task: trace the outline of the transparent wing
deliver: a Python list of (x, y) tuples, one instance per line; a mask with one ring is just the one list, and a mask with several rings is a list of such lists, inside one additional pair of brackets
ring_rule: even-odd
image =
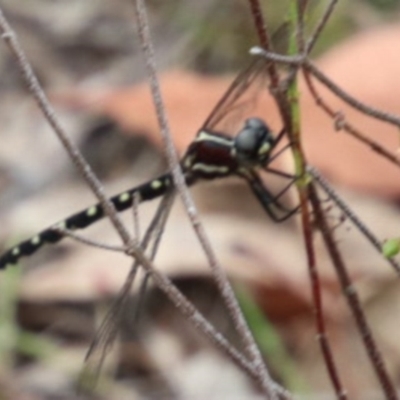
[(138, 269), (138, 265), (135, 263), (128, 276), (116, 300), (112, 306), (108, 311), (100, 326), (96, 332), (85, 358), (85, 364), (78, 379), (78, 390), (82, 393), (89, 393), (93, 392), (97, 384), (106, 357), (115, 342), (119, 332), (119, 327), (127, 304)]
[[(108, 312), (97, 331), (88, 351), (85, 360), (85, 364), (78, 380), (78, 390), (82, 393), (91, 393), (95, 388), (100, 375), (105, 358), (112, 347), (118, 335), (121, 321), (129, 304), (128, 300), (132, 291), (132, 287), (140, 267), (137, 261), (135, 262), (116, 300)], [(149, 259), (153, 260), (156, 254), (174, 198), (174, 190), (167, 193), (162, 200), (151, 223), (147, 230), (142, 243), (142, 249), (149, 249)], [(138, 315), (139, 309), (132, 310), (131, 315)], [(135, 318), (135, 323), (137, 323), (138, 318)], [(142, 290), (140, 296), (144, 295)], [(145, 276), (145, 283), (148, 280)], [(142, 303), (139, 301), (138, 307)]]
[(243, 122), (246, 113), (253, 109), (258, 101), (262, 92), (267, 93), (267, 85), (266, 62), (260, 58), (256, 58), (249, 66), (240, 73), (219, 101), (203, 125), (201, 130), (223, 133), (232, 136), (236, 134), (238, 128)]

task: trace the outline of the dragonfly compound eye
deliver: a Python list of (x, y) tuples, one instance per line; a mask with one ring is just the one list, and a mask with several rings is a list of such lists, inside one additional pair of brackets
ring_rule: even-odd
[(244, 161), (252, 162), (256, 163), (265, 161), (268, 157), (273, 144), (274, 139), (270, 130), (266, 123), (262, 120), (258, 118), (250, 118), (245, 121), (243, 129), (238, 134), (234, 140), (234, 149), (238, 158)]

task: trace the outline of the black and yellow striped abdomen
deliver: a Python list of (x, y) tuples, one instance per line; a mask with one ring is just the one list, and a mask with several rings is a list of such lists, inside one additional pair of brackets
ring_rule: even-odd
[[(77, 213), (30, 238), (20, 243), (3, 254), (0, 258), (0, 269), (4, 269), (9, 265), (15, 264), (22, 257), (31, 255), (44, 245), (56, 243), (65, 237), (58, 228), (66, 229), (71, 231), (83, 229), (98, 221), (104, 217), (104, 210), (100, 204), (97, 204)], [(118, 212), (126, 210), (132, 206), (135, 195), (138, 202), (149, 201), (165, 194), (172, 186), (171, 174), (165, 174), (151, 181), (136, 187), (110, 198), (110, 200)]]

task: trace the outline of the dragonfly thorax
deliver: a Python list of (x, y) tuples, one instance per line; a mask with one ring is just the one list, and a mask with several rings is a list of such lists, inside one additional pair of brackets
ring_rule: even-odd
[(256, 164), (263, 164), (268, 160), (270, 152), (273, 147), (274, 141), (274, 136), (266, 123), (261, 119), (253, 117), (246, 120), (243, 128), (239, 132), (237, 136), (235, 137), (233, 145), (233, 151), (236, 158), (245, 163)]

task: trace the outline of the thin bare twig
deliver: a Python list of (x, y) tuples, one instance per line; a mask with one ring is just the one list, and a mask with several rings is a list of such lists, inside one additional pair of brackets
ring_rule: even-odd
[(320, 70), (314, 63), (307, 59), (304, 59), (303, 66), (310, 71), (312, 75), (328, 88), (337, 96), (345, 102), (354, 108), (363, 113), (367, 115), (391, 124), (397, 126), (395, 127), (400, 127), (400, 117), (396, 115), (382, 111), (373, 107), (366, 105), (353, 97), (346, 92), (337, 85)]
[(70, 230), (62, 228), (61, 226), (55, 226), (51, 229), (55, 231), (56, 231), (67, 237), (71, 238), (76, 241), (87, 245), (101, 249), (122, 253), (126, 251), (125, 247), (110, 245), (98, 242), (87, 238)]
[(257, 56), (262, 56), (267, 60), (289, 65), (300, 66), (304, 63), (305, 56), (301, 54), (297, 55), (284, 55), (270, 51), (264, 49), (258, 46), (253, 46), (250, 50), (250, 54)]
[[(304, 13), (307, 6), (307, 0), (302, 0), (304, 1), (297, 1), (295, 2), (297, 11), (296, 19), (296, 40), (298, 53), (303, 53), (304, 51), (305, 46), (304, 29)], [(300, 4), (303, 3), (305, 4)]]
[[(191, 323), (216, 345), (220, 349), (240, 368), (257, 382), (261, 388), (265, 388), (265, 378), (261, 376), (259, 370), (252, 360), (251, 362), (235, 349), (229, 343), (204, 317), (171, 282), (168, 278), (157, 270), (148, 259), (139, 254), (137, 259), (147, 273), (148, 272), (157, 286), (166, 294), (169, 299), (180, 311), (187, 320)], [(274, 393), (291, 398), (290, 394), (284, 389), (272, 381), (270, 384)]]
[(365, 104), (351, 96), (337, 85), (329, 78), (311, 61), (304, 55), (288, 56), (279, 55), (263, 49), (256, 46), (251, 49), (251, 53), (255, 55), (260, 55), (267, 59), (286, 64), (292, 64), (304, 67), (306, 69), (318, 80), (329, 89), (338, 97), (351, 106), (361, 112), (367, 115), (391, 124), (400, 127), (400, 116), (385, 112)]
[(312, 234), (311, 222), (308, 211), (306, 214), (302, 213), (302, 218), (303, 234), (304, 238), (308, 263), (308, 268), (311, 284), (311, 292), (312, 292), (317, 334), (317, 338), (328, 372), (328, 374), (335, 390), (337, 398), (343, 400), (347, 399), (347, 395), (342, 385), (328, 338), (325, 323), (321, 290), (321, 286), (315, 256)]
[(362, 309), (358, 295), (347, 272), (347, 269), (334, 240), (332, 236), (332, 232), (327, 223), (316, 191), (312, 183), (309, 186), (309, 197), (314, 213), (315, 221), (321, 232), (327, 250), (332, 261), (341, 285), (342, 291), (352, 312), (353, 316), (373, 368), (384, 392), (387, 399), (394, 400), (398, 399), (396, 390), (388, 374), (384, 361), (376, 344)]
[(133, 234), (134, 239), (138, 242), (140, 241), (141, 234), (140, 225), (139, 212), (138, 214), (140, 200), (140, 196), (138, 192), (135, 192), (133, 196), (132, 208), (133, 224), (133, 228), (134, 236)]
[[(273, 62), (269, 62), (266, 66), (269, 75), (271, 92), (275, 99), (283, 122), (289, 135), (291, 134), (291, 127), (290, 106), (284, 93), (282, 93), (278, 71), (275, 64)], [(272, 47), (268, 26), (262, 12), (262, 8), (259, 0), (248, 0), (252, 18), (261, 47), (267, 51), (273, 50)]]
[[(353, 136), (364, 144), (371, 148), (375, 152), (385, 158), (390, 162), (400, 167), (400, 160), (397, 154), (389, 151), (384, 147), (377, 142), (371, 139), (354, 127), (343, 118), (340, 118), (340, 123), (339, 128), (349, 134)], [(304, 76), (306, 84), (317, 105), (322, 108), (323, 111), (333, 118), (336, 119), (338, 115), (323, 99), (318, 93), (310, 77), (309, 70), (303, 69)]]
[(251, 361), (257, 372), (257, 380), (267, 395), (272, 399), (277, 399), (277, 395), (270, 376), (263, 361), (261, 354), (247, 325), (244, 318), (225, 273), (218, 263), (208, 238), (200, 221), (193, 201), (185, 184), (183, 175), (179, 165), (177, 155), (170, 136), (168, 123), (165, 113), (156, 72), (154, 52), (150, 34), (146, 10), (145, 6), (142, 0), (134, 1), (137, 19), (138, 30), (138, 34), (144, 55), (149, 79), (149, 83), (156, 111), (158, 122), (166, 149), (168, 162), (173, 176), (174, 182), (183, 201), (191, 223), (207, 257), (215, 279), (223, 300), (227, 307), (234, 324), (244, 344), (246, 352), (250, 357)]
[[(383, 244), (373, 233), (360, 219), (354, 212), (340, 197), (318, 171), (315, 167), (307, 166), (307, 171), (315, 180), (336, 204), (343, 212), (346, 216), (368, 240), (377, 251), (382, 255), (382, 246)], [(394, 269), (397, 274), (400, 275), (400, 265), (395, 259), (391, 258), (384, 258)]]
[[(377, 142), (371, 139), (358, 130), (342, 118), (340, 121), (340, 129), (344, 130), (346, 133), (350, 134), (369, 147), (375, 152), (381, 155), (389, 161), (397, 166), (400, 166), (400, 159), (395, 153), (391, 152)], [(258, 47), (253, 47), (250, 52), (252, 55), (261, 55), (267, 59), (281, 63), (299, 65), (304, 63), (304, 55), (294, 56), (285, 56), (270, 52), (265, 51)], [(327, 104), (324, 101), (319, 95), (309, 75), (312, 74), (309, 70), (303, 69), (305, 81), (317, 105), (321, 107), (327, 114), (333, 118), (337, 118), (337, 113)]]
[[(249, 0), (249, 4), (251, 13), (253, 19), (253, 23), (255, 27), (260, 44), (264, 49), (272, 49), (272, 45), (266, 20), (263, 17), (261, 6), (259, 0)], [(277, 89), (279, 86), (279, 75), (275, 65), (272, 63), (267, 63), (267, 69), (270, 77), (271, 83), (271, 87)]]
[(313, 48), (317, 40), (322, 32), (330, 17), (338, 1), (339, 0), (331, 0), (321, 18), (315, 30), (311, 35), (307, 41), (305, 48), (305, 54), (309, 55)]
[(118, 216), (112, 203), (109, 201), (101, 184), (77, 148), (72, 142), (56, 116), (54, 110), (42, 88), (28, 61), (24, 52), (19, 43), (15, 33), (12, 29), (0, 6), (0, 23), (1, 37), (5, 42), (17, 60), (17, 65), (31, 94), (36, 101), (43, 114), (64, 147), (73, 162), (95, 195), (126, 246), (131, 242), (130, 236)]

